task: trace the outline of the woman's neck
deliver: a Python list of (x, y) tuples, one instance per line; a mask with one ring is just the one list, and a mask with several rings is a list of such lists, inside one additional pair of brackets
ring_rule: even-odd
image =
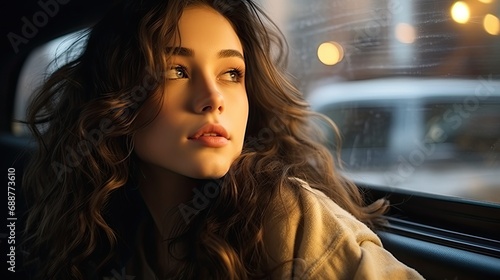
[(158, 231), (162, 235), (168, 234), (178, 217), (178, 206), (189, 201), (193, 198), (193, 190), (201, 183), (200, 180), (186, 177), (160, 167), (143, 163), (140, 166), (142, 173), (139, 183), (140, 192), (152, 216)]

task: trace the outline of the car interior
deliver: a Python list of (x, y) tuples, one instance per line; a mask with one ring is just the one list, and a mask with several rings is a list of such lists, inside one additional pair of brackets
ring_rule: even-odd
[[(376, 230), (384, 246), (400, 260), (420, 273), (427, 279), (500, 279), (500, 175), (494, 171), (496, 199), (484, 200), (425, 192), (414, 189), (384, 185), (384, 181), (373, 182), (360, 180), (356, 183), (370, 202), (385, 196), (389, 199), (392, 206), (386, 217), (389, 222), (387, 226)], [(0, 53), (0, 146), (3, 198), (2, 223), (6, 225), (0, 231), (2, 261), (0, 279), (25, 279), (22, 264), (21, 251), (15, 250), (15, 272), (9, 271), (12, 249), (21, 243), (23, 223), (28, 205), (24, 202), (22, 190), (22, 176), (25, 166), (36, 147), (28, 133), (19, 133), (16, 127), (22, 119), (15, 116), (16, 100), (22, 72), (26, 62), (33, 51), (54, 39), (91, 26), (108, 10), (113, 1), (79, 0), (22, 0), (2, 2), (0, 24), (2, 39)], [(313, 13), (321, 13), (320, 3), (329, 3), (329, 7), (340, 13), (347, 13), (345, 1), (324, 0), (320, 1), (295, 0), (290, 2), (302, 12), (286, 17), (290, 20), (282, 24), (285, 34), (291, 34), (289, 42), (292, 48), (296, 45), (312, 39), (301, 39), (293, 31), (308, 30), (325, 16), (340, 17), (329, 10), (316, 19)], [(321, 73), (322, 83), (336, 83), (336, 76), (348, 81), (375, 79), (373, 72), (367, 73), (370, 67), (360, 61), (359, 68), (354, 70), (345, 65), (339, 70), (327, 66), (318, 60), (314, 48), (311, 55), (316, 61), (307, 66)], [(383, 32), (375, 33), (374, 37), (364, 38), (358, 32), (356, 36), (349, 37), (361, 46), (349, 55), (345, 49), (344, 60), (349, 59), (355, 64), (362, 52), (379, 51), (380, 44), (375, 51), (367, 47), (377, 36), (388, 36)], [(500, 171), (500, 137), (498, 132), (487, 140), (491, 148), (495, 145), (494, 155), (489, 154), (490, 165)], [(435, 189), (444, 188), (456, 182), (444, 179), (437, 181), (416, 181), (424, 188)], [(430, 10), (437, 9), (433, 1), (409, 1), (420, 8)], [(491, 114), (488, 120), (492, 125), (488, 128), (491, 132), (500, 126), (500, 114)], [(417, 13), (419, 22), (431, 21), (439, 12)], [(486, 44), (497, 50), (500, 46), (499, 35), (491, 35)], [(261, 0), (264, 9), (278, 5), (286, 5), (285, 1)], [(500, 81), (500, 62), (495, 64), (495, 72), (489, 76)], [(426, 75), (443, 76), (455, 66), (451, 65), (441, 72)], [(367, 57), (373, 68), (385, 62)], [(423, 64), (432, 63), (432, 58), (424, 55), (421, 59)], [(413, 71), (395, 73), (395, 75), (415, 76)], [(442, 1), (444, 7), (452, 7), (456, 1)], [(500, 9), (499, 5), (491, 12), (498, 20)], [(390, 7), (401, 1), (382, 1)], [(351, 153), (355, 146), (352, 142), (345, 145)], [(349, 25), (339, 27), (342, 34), (348, 31)], [(383, 24), (374, 20), (376, 28), (383, 30)], [(371, 118), (371, 110), (365, 110), (365, 118)], [(498, 54), (491, 53), (494, 61), (500, 61)], [(374, 16), (376, 9), (361, 16)], [(365, 143), (363, 150), (366, 156), (369, 145)], [(384, 76), (393, 75), (388, 70), (384, 68)], [(431, 167), (437, 170), (444, 160)], [(295, 68), (301, 63), (292, 62), (290, 67)], [(344, 141), (355, 141), (356, 134)], [(454, 36), (455, 44), (462, 39), (458, 36)], [(312, 85), (300, 87), (306, 92)], [(493, 68), (488, 68), (484, 75), (489, 75)], [(472, 80), (482, 74), (472, 73)], [(307, 74), (297, 74), (296, 77), (305, 78)], [(441, 37), (433, 37), (438, 45)], [(500, 102), (496, 101), (493, 110), (498, 107)], [(315, 46), (319, 45), (323, 39), (318, 39)], [(363, 0), (360, 3), (379, 2)], [(467, 3), (484, 1), (457, 1)], [(400, 65), (395, 64), (394, 69), (401, 69)], [(441, 28), (437, 20), (435, 29)], [(299, 49), (294, 54), (307, 51)], [(14, 198), (16, 203), (7, 203)], [(483, 55), (484, 60), (492, 59)]]

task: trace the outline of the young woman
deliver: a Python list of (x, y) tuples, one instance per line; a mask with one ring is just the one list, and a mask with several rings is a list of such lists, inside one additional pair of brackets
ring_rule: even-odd
[(379, 238), (367, 227), (379, 223), (381, 214), (388, 208), (384, 199), (367, 206), (355, 186), (336, 172), (331, 156), (315, 137), (318, 133), (311, 124), (312, 113), (301, 95), (285, 78), (283, 44), (279, 36), (266, 27), (267, 19), (250, 0), (145, 0), (141, 1), (122, 1), (92, 29), (83, 54), (56, 71), (47, 81), (31, 105), (27, 119), (40, 145), (24, 178), (31, 208), (26, 229), (29, 266), (40, 279), (132, 279), (303, 279), (420, 279), (419, 274), (398, 261), (382, 248)]

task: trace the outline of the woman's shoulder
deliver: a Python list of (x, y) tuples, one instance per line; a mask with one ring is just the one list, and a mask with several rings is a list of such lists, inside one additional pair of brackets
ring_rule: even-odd
[[(284, 185), (273, 200), (272, 210), (268, 214), (264, 224), (264, 242), (272, 264), (276, 266), (283, 263), (275, 272), (276, 278), (289, 278), (285, 275), (294, 275), (295, 279), (317, 279), (321, 278), (334, 279), (419, 279), (418, 273), (402, 264), (383, 248), (380, 240), (375, 233), (319, 190), (313, 188), (305, 181), (294, 177), (289, 179), (290, 183)], [(381, 274), (380, 278), (374, 277)]]
[[(358, 232), (366, 231), (372, 233), (370, 229), (351, 214), (336, 203), (329, 197), (319, 190), (311, 187), (306, 181), (295, 177), (289, 177), (287, 184), (283, 185), (272, 200), (272, 212), (268, 217), (273, 224), (278, 223), (289, 224), (295, 222), (310, 224), (311, 227), (321, 223), (323, 229), (332, 233), (341, 231)], [(375, 242), (379, 239), (375, 236)]]
[(316, 231), (314, 236), (306, 237), (310, 239), (315, 238), (331, 241), (335, 239), (340, 239), (347, 234), (351, 235), (355, 234), (360, 241), (364, 239), (380, 244), (378, 237), (363, 223), (358, 220), (321, 191), (313, 188), (305, 181), (299, 178), (294, 177), (290, 177), (288, 184), (283, 185), (272, 200), (272, 205), (266, 219), (267, 232), (278, 231)]

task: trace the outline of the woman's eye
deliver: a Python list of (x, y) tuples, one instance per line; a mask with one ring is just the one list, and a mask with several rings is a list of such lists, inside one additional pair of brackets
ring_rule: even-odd
[(239, 82), (241, 81), (243, 77), (243, 73), (241, 70), (237, 69), (232, 69), (222, 74), (221, 79), (221, 80), (233, 82)]
[(185, 68), (185, 67), (177, 65), (178, 66), (174, 66), (167, 71), (166, 78), (170, 80), (180, 79), (184, 79), (188, 78), (187, 72)]

